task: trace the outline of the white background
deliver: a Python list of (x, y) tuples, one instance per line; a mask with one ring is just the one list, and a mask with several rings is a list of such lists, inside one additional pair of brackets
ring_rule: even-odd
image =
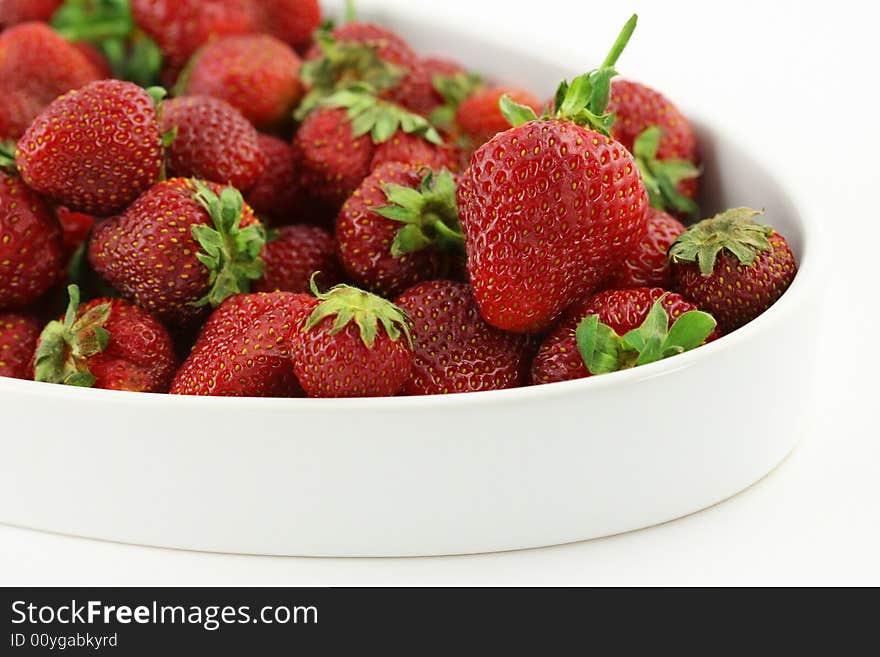
[[(834, 3), (747, 1), (720, 3), (685, 1), (603, 3), (580, 0), (536, 3), (390, 0), (380, 4), (403, 6), (439, 23), (465, 25), (468, 30), (567, 59), (584, 70), (594, 64), (632, 11), (640, 12), (640, 27), (618, 67), (627, 75), (663, 90), (683, 108), (705, 118), (738, 139), (793, 181), (792, 194), (826, 220), (832, 256), (825, 313), (814, 319), (825, 327), (823, 340), (815, 346), (821, 392), (812, 431), (782, 466), (754, 487), (725, 503), (682, 520), (626, 535), (560, 547), (493, 555), (421, 559), (303, 559), (216, 555), (128, 546), (53, 535), (0, 526), (0, 584), (202, 585), (615, 584), (880, 584), (880, 448), (877, 416), (880, 388), (877, 383), (878, 271), (880, 162), (877, 68), (880, 58), (875, 27), (880, 14), (872, 3), (839, 1)], [(362, 7), (380, 3), (359, 0)]]

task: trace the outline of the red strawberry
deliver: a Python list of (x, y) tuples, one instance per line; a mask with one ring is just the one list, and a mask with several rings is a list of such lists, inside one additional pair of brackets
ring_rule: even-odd
[(364, 45), (374, 49), (381, 59), (397, 66), (410, 67), (417, 61), (418, 56), (406, 40), (388, 28), (373, 23), (354, 21), (334, 29), (330, 35), (339, 42)]
[(57, 281), (62, 265), (61, 232), (57, 223), (40, 199), (24, 185), (20, 179), (0, 171), (0, 309), (23, 307), (36, 302)]
[(61, 228), (63, 257), (66, 262), (87, 239), (96, 221), (93, 216), (81, 213), (74, 212), (63, 206), (57, 206), (54, 212)]
[(302, 96), (303, 91), (299, 76), (300, 59), (287, 44), (269, 35), (262, 34), (225, 37), (209, 43), (197, 53), (184, 76), (183, 88), (186, 94), (212, 96), (226, 101), (235, 107), (257, 127), (269, 128), (289, 124), (292, 111)]
[(670, 246), (686, 229), (680, 222), (663, 211), (652, 208), (648, 212), (645, 232), (641, 240), (625, 260), (613, 278), (607, 283), (607, 287), (614, 288), (658, 287), (668, 289), (673, 285), (671, 270), (667, 255)]
[(159, 44), (163, 52), (173, 66), (182, 67), (199, 48), (213, 39), (230, 35), (248, 34), (258, 30), (252, 0), (131, 0), (132, 11), (136, 24)]
[(293, 149), (290, 144), (273, 136), (258, 134), (257, 143), (266, 163), (265, 169), (246, 194), (246, 200), (256, 213), (264, 219), (270, 219), (273, 224), (289, 224), (295, 219), (308, 220), (300, 215), (303, 198), (298, 169), (295, 162)]
[(5, 100), (0, 105), (0, 140), (13, 142), (25, 131), (32, 121), (43, 109), (42, 103), (24, 91), (19, 89), (9, 88), (0, 80), (0, 95)]
[(697, 176), (699, 159), (696, 136), (687, 118), (662, 94), (642, 84), (626, 80), (614, 80), (608, 108), (616, 117), (610, 134), (634, 154), (641, 169), (653, 206), (660, 209), (669, 209), (685, 215), (696, 213)]
[[(709, 321), (703, 312), (697, 318), (697, 331), (686, 336), (690, 341), (683, 341), (678, 334), (673, 334), (670, 342), (664, 334), (678, 319), (699, 308), (679, 295), (657, 288), (637, 288), (624, 290), (608, 290), (575, 302), (543, 341), (532, 364), (531, 376), (532, 384), (542, 384), (588, 377), (591, 373), (580, 350), (576, 333), (585, 319), (595, 316), (593, 331), (601, 324), (605, 327), (606, 339), (610, 337), (613, 345), (615, 336), (623, 336), (645, 325), (653, 309), (658, 321), (652, 326), (649, 321), (643, 333), (658, 336), (660, 347), (666, 339), (666, 348), (678, 346), (689, 349), (717, 338), (719, 334), (713, 321)], [(611, 367), (595, 367), (594, 374), (635, 366), (641, 350), (624, 349), (612, 354), (617, 360), (612, 359)], [(667, 355), (681, 352), (676, 349), (669, 349)], [(596, 339), (595, 333), (592, 340), (595, 347)]]
[(294, 370), (305, 392), (311, 397), (353, 397), (392, 396), (400, 392), (410, 375), (413, 363), (413, 355), (407, 318), (401, 310), (386, 300), (346, 285), (339, 285), (322, 294), (313, 288), (317, 298), (311, 301), (309, 314), (297, 323), (291, 335), (291, 351)]
[(606, 135), (612, 117), (604, 113), (604, 94), (614, 73), (611, 67), (635, 27), (635, 16), (628, 22), (604, 66), (561, 86), (556, 117), (539, 121), (532, 110), (502, 98), (506, 113), (517, 127), (498, 134), (476, 151), (458, 186), (458, 205), (466, 242), (469, 273), (475, 298), (485, 319), (496, 327), (517, 332), (539, 333), (549, 327), (570, 303), (593, 290), (619, 267), (641, 238), (648, 208), (647, 195), (632, 157), (623, 146)]
[(413, 112), (427, 117), (436, 109), (445, 103), (445, 99), (436, 82), (436, 78), (453, 78), (460, 75), (466, 75), (464, 68), (456, 62), (444, 59), (431, 57), (417, 60), (410, 69), (406, 76), (391, 93), (392, 100)]
[(302, 293), (309, 291), (309, 282), (312, 275), (319, 271), (318, 282), (325, 286), (331, 286), (343, 281), (343, 275), (336, 256), (336, 242), (332, 234), (320, 227), (300, 224), (283, 227), (277, 231), (277, 236), (266, 244), (261, 256), (265, 264), (263, 277), (255, 282), (253, 287), (256, 291), (272, 292), (277, 290)]
[(541, 101), (531, 93), (525, 90), (511, 87), (492, 87), (484, 90), (478, 91), (461, 102), (456, 111), (455, 120), (461, 132), (477, 146), (486, 142), (498, 133), (508, 130), (511, 126), (499, 107), (500, 98), (505, 95), (518, 104), (529, 107), (537, 113), (541, 108)]
[(749, 322), (765, 311), (779, 299), (794, 279), (797, 269), (796, 260), (786, 240), (769, 226), (756, 223), (753, 218), (763, 213), (747, 208), (736, 208), (700, 222), (679, 237), (669, 250), (677, 291), (713, 314), (724, 331), (730, 332)]
[(259, 0), (254, 4), (262, 31), (267, 32), (286, 43), (298, 51), (302, 51), (310, 45), (313, 33), (321, 26), (321, 10), (318, 0)]
[(23, 179), (32, 189), (74, 210), (96, 215), (109, 215), (121, 211), (159, 178), (162, 161), (162, 138), (154, 100), (145, 90), (131, 83), (113, 80), (92, 82), (81, 90), (67, 93), (50, 104), (28, 129), (17, 145), (16, 162)]
[(351, 22), (330, 32), (320, 31), (316, 34), (316, 43), (308, 50), (301, 72), (303, 82), (308, 92), (296, 113), (296, 119), (302, 121), (323, 99), (349, 87), (353, 83), (364, 83), (385, 99), (395, 96), (394, 90), (407, 75), (408, 71), (418, 63), (418, 56), (402, 38), (385, 28), (367, 23)]
[(380, 167), (369, 176), (345, 203), (337, 220), (336, 230), (340, 260), (347, 272), (357, 284), (390, 298), (417, 282), (461, 272), (464, 253), (455, 199), (455, 180), (447, 170), (435, 175), (416, 166), (390, 162)]
[(22, 379), (31, 379), (30, 365), (42, 326), (37, 318), (30, 315), (5, 312), (0, 312), (0, 377), (6, 377)]
[[(414, 165), (445, 167), (452, 159), (436, 131), (425, 119), (391, 103), (379, 99), (362, 86), (337, 93), (322, 101), (324, 106), (310, 113), (298, 130), (294, 139), (295, 158), (301, 168), (304, 187), (312, 192), (318, 200), (332, 207), (340, 207), (377, 164), (409, 158)], [(402, 132), (429, 143), (416, 147), (408, 138), (393, 139)]]
[(414, 362), (412, 375), (404, 390), (409, 395), (443, 394), (504, 389), (522, 385), (528, 362), (526, 338), (491, 327), (481, 317), (468, 285), (449, 281), (440, 280), (421, 283), (405, 291), (395, 302), (413, 320)]
[(43, 23), (24, 23), (0, 33), (0, 93), (5, 101), (0, 106), (0, 139), (16, 139), (22, 135), (40, 111), (59, 96), (69, 91), (80, 88), (101, 78), (102, 74), (76, 47), (65, 40)]
[(399, 130), (388, 140), (376, 145), (370, 166), (371, 170), (375, 170), (385, 163), (404, 163), (416, 167), (423, 168), (459, 170), (460, 166), (459, 153), (454, 149), (428, 141), (422, 137), (414, 134), (410, 134)]
[(62, 0), (0, 0), (0, 29), (18, 24), (31, 21), (47, 22), (62, 3)]
[(212, 183), (176, 178), (158, 183), (140, 197), (123, 214), (106, 220), (96, 227), (89, 245), (89, 260), (94, 270), (123, 295), (158, 316), (172, 326), (189, 326), (205, 315), (208, 306), (216, 307), (230, 295), (248, 291), (249, 282), (262, 276), (262, 263), (258, 257), (265, 241), (264, 230), (237, 190)]
[(122, 299), (98, 298), (79, 308), (79, 291), (75, 284), (68, 288), (71, 302), (63, 321), (51, 321), (42, 332), (37, 345), (34, 364), (35, 381), (96, 388), (142, 392), (166, 392), (176, 369), (177, 362), (170, 336), (164, 326), (151, 315), (140, 308)]
[(98, 48), (90, 43), (84, 42), (73, 42), (70, 44), (79, 51), (93, 66), (97, 72), (99, 79), (109, 79), (114, 77), (113, 71), (107, 59)]
[(206, 96), (190, 96), (168, 100), (164, 103), (162, 109), (162, 129), (164, 133), (172, 133), (173, 141), (165, 151), (170, 172), (176, 176), (201, 178), (230, 185), (242, 191), (250, 189), (265, 171), (267, 163), (258, 141), (258, 134), (253, 126), (233, 107), (224, 101)]
[(311, 295), (275, 292), (270, 294), (241, 294), (232, 296), (221, 304), (204, 325), (190, 354), (176, 375), (170, 389), (171, 394), (252, 397), (291, 397), (304, 395), (293, 372), (288, 338), (295, 323), (312, 304)]
[(293, 145), (296, 160), (302, 167), (303, 184), (316, 198), (330, 205), (340, 205), (369, 173), (372, 159), (373, 147), (370, 135), (364, 134), (355, 137), (345, 109), (328, 109), (315, 110), (306, 118), (295, 135)]

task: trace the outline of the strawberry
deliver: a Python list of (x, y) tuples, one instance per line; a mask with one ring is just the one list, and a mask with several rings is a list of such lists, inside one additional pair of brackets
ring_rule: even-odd
[(122, 299), (97, 298), (80, 308), (78, 287), (72, 284), (68, 289), (71, 303), (63, 320), (50, 322), (42, 331), (36, 348), (34, 364), (34, 380), (44, 382), (105, 389), (144, 392), (166, 392), (176, 369), (177, 362), (170, 336), (164, 326), (149, 313)]
[(0, 0), (0, 29), (27, 22), (34, 21), (47, 22), (62, 3), (62, 0)]
[(257, 143), (266, 165), (262, 173), (246, 194), (247, 202), (259, 216), (273, 224), (286, 224), (300, 218), (303, 196), (298, 169), (295, 160), (292, 146), (279, 138), (270, 135), (258, 134)]
[(309, 397), (365, 397), (392, 396), (398, 393), (409, 379), (413, 363), (412, 343), (407, 318), (403, 312), (389, 301), (347, 285), (339, 285), (322, 294), (312, 285), (317, 298), (310, 301), (309, 312), (295, 326), (290, 338), (293, 367), (301, 385)]
[(71, 43), (101, 72), (103, 79), (114, 77), (136, 83), (146, 88), (156, 84), (162, 65), (163, 56), (159, 46), (134, 24), (131, 5), (127, 0), (67, 0), (52, 18), (52, 28)]
[(131, 7), (134, 18), (139, 27), (158, 43), (164, 54), (173, 66), (182, 67), (198, 49), (213, 39), (226, 36), (252, 33), (258, 30), (252, 0), (131, 0)]
[(4, 312), (0, 312), (0, 377), (6, 377), (22, 379), (31, 379), (30, 364), (42, 326), (39, 320), (33, 315)]
[(679, 221), (661, 210), (650, 208), (647, 214), (646, 230), (641, 240), (627, 257), (611, 280), (606, 283), (607, 287), (621, 289), (626, 288), (649, 287), (671, 288), (673, 284), (671, 268), (667, 255), (670, 246), (686, 229)]
[(299, 76), (300, 59), (287, 44), (269, 35), (260, 34), (225, 37), (212, 42), (200, 49), (184, 73), (179, 87), (188, 95), (207, 95), (222, 99), (238, 109), (247, 119), (259, 128), (270, 128), (287, 125), (290, 121), (290, 114), (301, 98), (303, 91)]
[(302, 51), (310, 46), (313, 33), (321, 26), (321, 10), (318, 0), (258, 0), (255, 5), (261, 31), (266, 32), (285, 42), (297, 51)]
[(159, 178), (162, 162), (162, 137), (154, 98), (146, 91), (134, 84), (115, 80), (92, 82), (80, 90), (70, 92), (52, 102), (37, 118), (18, 143), (16, 163), (24, 180), (32, 189), (73, 210), (103, 216), (121, 211)]
[(250, 189), (265, 171), (267, 163), (258, 141), (258, 134), (253, 126), (235, 108), (224, 101), (206, 96), (187, 96), (166, 101), (163, 105), (162, 118), (162, 129), (164, 133), (172, 132), (173, 140), (166, 151), (169, 172), (176, 176), (201, 178), (230, 185), (242, 191)]
[[(378, 154), (378, 164), (408, 158), (413, 164), (442, 167), (453, 161), (450, 153), (443, 147), (440, 136), (427, 120), (396, 105), (379, 99), (364, 86), (336, 93), (322, 101), (323, 106), (308, 115), (294, 137), (294, 155), (301, 168), (304, 186), (312, 192), (318, 200), (337, 209), (354, 191), (375, 166), (379, 146), (385, 146)], [(410, 134), (428, 143), (417, 147), (408, 139), (393, 139), (401, 133)]]
[(448, 169), (457, 171), (461, 168), (459, 154), (455, 149), (429, 141), (420, 136), (399, 130), (390, 138), (386, 141), (376, 145), (370, 165), (371, 172), (382, 165), (393, 162), (410, 164), (412, 166), (439, 169)]
[(422, 282), (406, 291), (394, 301), (413, 320), (414, 361), (412, 375), (404, 389), (405, 394), (416, 395), (443, 394), (504, 389), (521, 386), (528, 365), (526, 337), (505, 332), (488, 325), (481, 317), (468, 285), (444, 280)]
[[(643, 364), (694, 348), (719, 336), (714, 319), (680, 296), (658, 288), (635, 288), (624, 290), (608, 290), (576, 301), (542, 342), (532, 364), (531, 377), (532, 385), (571, 380)], [(626, 337), (626, 344), (621, 343), (620, 336)], [(684, 322), (677, 328), (672, 327), (678, 322)]]
[(794, 279), (797, 269), (796, 260), (786, 240), (769, 226), (756, 223), (753, 218), (763, 213), (747, 208), (732, 209), (700, 222), (681, 235), (670, 248), (669, 255), (678, 291), (714, 315), (724, 331), (729, 332), (746, 324), (764, 312), (780, 298)]
[(175, 178), (156, 184), (120, 215), (106, 220), (96, 227), (89, 245), (88, 258), (94, 270), (123, 295), (159, 317), (173, 327), (191, 326), (205, 315), (208, 306), (215, 307), (232, 294), (248, 291), (249, 282), (262, 276), (262, 262), (258, 256), (265, 242), (265, 232), (236, 189), (190, 179)]
[(306, 54), (301, 74), (307, 93), (294, 116), (301, 122), (323, 99), (347, 88), (354, 83), (364, 83), (385, 99), (393, 99), (396, 88), (418, 61), (418, 56), (402, 38), (383, 27), (368, 23), (351, 22), (330, 32), (322, 30), (317, 33), (315, 43)]
[(693, 215), (699, 210), (694, 202), (697, 192), (698, 165), (699, 160), (696, 136), (687, 118), (662, 94), (642, 84), (626, 80), (613, 80), (608, 110), (616, 116), (610, 134), (634, 154), (643, 176), (653, 208), (672, 210), (683, 215)]
[(539, 333), (549, 327), (570, 303), (595, 289), (619, 267), (642, 237), (649, 200), (630, 152), (607, 135), (613, 117), (604, 113), (614, 63), (635, 27), (635, 15), (627, 24), (603, 66), (559, 87), (555, 116), (538, 120), (533, 111), (502, 96), (502, 108), (515, 127), (498, 134), (476, 151), (458, 186), (458, 200), (461, 222), (466, 239), (468, 270), (475, 298), (486, 321), (496, 327), (516, 332)]
[(54, 211), (55, 216), (61, 228), (62, 244), (62, 251), (65, 262), (85, 243), (96, 221), (95, 217), (82, 213), (74, 212), (63, 206), (57, 206)]
[(90, 43), (84, 42), (73, 42), (71, 45), (79, 51), (92, 65), (95, 69), (100, 79), (109, 79), (114, 77), (113, 71), (109, 62), (99, 49)]
[(389, 163), (379, 167), (369, 176), (345, 203), (337, 220), (336, 230), (340, 260), (347, 272), (357, 284), (389, 298), (417, 282), (442, 277), (462, 271), (464, 251), (455, 199), (455, 179), (445, 170), (436, 175), (419, 167), (400, 163)]
[(461, 102), (456, 111), (455, 120), (462, 134), (469, 139), (474, 146), (478, 146), (486, 142), (498, 133), (508, 130), (511, 126), (509, 122), (502, 113), (499, 104), (501, 97), (506, 95), (516, 103), (530, 108), (536, 112), (541, 110), (541, 101), (531, 93), (525, 90), (511, 87), (491, 87), (476, 92)]
[(397, 66), (409, 68), (418, 60), (418, 56), (409, 44), (402, 37), (386, 27), (372, 23), (360, 21), (352, 21), (331, 31), (331, 37), (339, 42), (364, 46), (375, 50), (376, 54), (384, 61)]
[(308, 292), (310, 277), (320, 271), (317, 281), (326, 286), (331, 286), (343, 281), (343, 275), (336, 256), (336, 242), (334, 236), (327, 231), (317, 226), (300, 224), (282, 227), (267, 243), (261, 256), (265, 264), (263, 277), (254, 283), (255, 291), (270, 292), (277, 290), (302, 293)]
[(23, 307), (32, 304), (51, 288), (58, 278), (62, 265), (62, 253), (61, 232), (57, 223), (38, 196), (28, 189), (18, 177), (9, 175), (0, 170), (0, 309)]
[(33, 120), (45, 107), (59, 96), (69, 91), (80, 88), (101, 78), (102, 74), (75, 46), (67, 42), (46, 25), (42, 23), (24, 23), (0, 33), (0, 93), (5, 101), (0, 106), (0, 139), (17, 139), (23, 134)]
[(276, 292), (269, 294), (239, 294), (226, 299), (212, 314), (203, 327), (190, 354), (177, 373), (170, 387), (170, 394), (253, 397), (295, 397), (304, 395), (293, 372), (288, 338), (295, 322), (310, 306), (312, 299), (310, 295)]
[(426, 117), (430, 116), (432, 112), (444, 104), (446, 99), (441, 91), (445, 80), (468, 75), (463, 67), (456, 62), (440, 58), (430, 57), (417, 60), (409, 70), (398, 86), (391, 91), (391, 100), (411, 111)]

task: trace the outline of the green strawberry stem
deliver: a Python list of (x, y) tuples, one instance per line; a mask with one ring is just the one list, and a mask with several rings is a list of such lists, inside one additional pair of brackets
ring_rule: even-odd
[(388, 184), (383, 187), (389, 205), (379, 207), (374, 210), (377, 214), (402, 224), (391, 245), (391, 255), (396, 257), (430, 248), (441, 253), (448, 253), (456, 257), (464, 257), (464, 237), (461, 230), (456, 199), (456, 184), (453, 175), (445, 169), (436, 174), (428, 168), (424, 174), (418, 189), (395, 184)]
[(67, 40), (89, 42), (98, 45), (107, 39), (126, 40), (133, 29), (134, 24), (128, 0), (65, 0), (61, 7), (52, 15), (51, 26)]
[(346, 0), (345, 5), (344, 18), (345, 24), (355, 22), (358, 20), (358, 16), (356, 6), (354, 0)]
[(349, 285), (340, 284), (323, 293), (318, 288), (316, 282), (317, 272), (312, 275), (310, 286), (313, 293), (320, 301), (307, 320), (302, 330), (307, 333), (327, 317), (336, 317), (330, 330), (330, 336), (339, 333), (353, 320), (357, 326), (361, 340), (366, 347), (371, 349), (375, 343), (380, 323), (391, 341), (397, 341), (404, 335), (408, 343), (412, 347), (412, 339), (409, 326), (411, 322), (405, 312), (389, 301), (378, 296)]
[(678, 211), (693, 217), (699, 212), (699, 208), (695, 202), (678, 191), (678, 186), (682, 181), (698, 177), (701, 173), (700, 169), (688, 160), (677, 159), (659, 160), (657, 156), (662, 130), (657, 126), (650, 126), (634, 140), (633, 154), (639, 167), (646, 188), (648, 192), (651, 206), (657, 209)]
[(600, 68), (603, 69), (608, 69), (612, 68), (616, 65), (617, 61), (627, 45), (637, 25), (638, 19), (637, 14), (633, 14), (624, 26), (613, 45), (611, 50)]
[(584, 363), (590, 373), (596, 375), (627, 369), (658, 361), (693, 349), (703, 344), (718, 324), (712, 316), (702, 311), (692, 311), (682, 314), (670, 328), (668, 315), (663, 307), (661, 297), (653, 305), (642, 325), (619, 337), (611, 327), (601, 323), (598, 315), (587, 316), (578, 324), (575, 335), (578, 348)]
[(321, 104), (326, 107), (347, 109), (353, 136), (359, 137), (369, 133), (374, 144), (379, 144), (389, 140), (398, 130), (421, 137), (427, 141), (440, 145), (443, 141), (436, 129), (423, 117), (409, 111), (398, 105), (379, 99), (374, 88), (364, 83), (357, 83), (345, 89), (338, 91), (322, 100)]
[(754, 222), (754, 217), (761, 215), (763, 211), (742, 207), (728, 210), (696, 224), (679, 236), (669, 249), (669, 260), (674, 263), (697, 263), (703, 277), (708, 277), (713, 273), (718, 253), (724, 250), (732, 254), (744, 265), (751, 265), (759, 254), (772, 249), (769, 237), (774, 231), (772, 227)]
[[(574, 78), (570, 84), (566, 81), (561, 82), (556, 92), (554, 113), (541, 119), (555, 119), (569, 121), (609, 136), (614, 120), (614, 115), (606, 112), (610, 97), (612, 79), (618, 72), (613, 68), (629, 41), (637, 24), (637, 15), (634, 14), (624, 26), (601, 67)], [(499, 106), (506, 119), (515, 127), (538, 118), (531, 108), (517, 104), (505, 95), (499, 100)]]
[(451, 128), (458, 108), (461, 103), (477, 91), (484, 87), (484, 81), (481, 75), (471, 72), (458, 72), (451, 75), (435, 75), (432, 79), (432, 86), (443, 99), (443, 104), (432, 111), (429, 118), (432, 124), (446, 130)]
[(14, 141), (0, 141), (0, 169), (12, 173), (16, 171), (15, 153), (16, 145)]
[(64, 4), (54, 13), (50, 24), (61, 36), (70, 41), (90, 43), (100, 49), (110, 65), (116, 77), (134, 82), (145, 87), (153, 83), (157, 78), (162, 66), (162, 54), (158, 46), (136, 27), (128, 0), (65, 0)]
[(102, 303), (92, 308), (78, 318), (80, 298), (78, 285), (69, 285), (68, 290), (70, 301), (63, 321), (52, 321), (43, 329), (35, 356), (35, 381), (86, 387), (94, 386), (95, 378), (88, 369), (87, 360), (105, 350), (110, 340), (110, 334), (104, 327), (110, 316), (111, 308), (110, 303)]
[(310, 89), (294, 113), (295, 120), (301, 121), (326, 98), (359, 82), (376, 91), (382, 91), (397, 86), (407, 73), (404, 69), (384, 61), (379, 57), (375, 46), (337, 41), (327, 30), (319, 30), (316, 34), (315, 41), (322, 53), (320, 57), (303, 63), (300, 70), (300, 76), (304, 84)]
[(208, 293), (193, 304), (198, 307), (210, 305), (215, 308), (231, 295), (249, 292), (251, 280), (259, 279), (263, 274), (264, 264), (259, 255), (266, 242), (266, 233), (261, 224), (255, 224), (244, 228), (240, 227), (244, 202), (240, 192), (232, 187), (225, 187), (219, 197), (201, 181), (195, 180), (196, 193), (195, 198), (209, 213), (213, 226), (198, 224), (192, 226), (192, 235), (202, 248), (196, 257), (210, 272)]

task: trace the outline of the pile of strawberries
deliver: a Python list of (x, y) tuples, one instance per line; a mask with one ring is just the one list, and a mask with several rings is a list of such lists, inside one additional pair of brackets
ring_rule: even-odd
[(188, 395), (354, 397), (476, 392), (563, 381), (640, 366), (698, 347), (755, 319), (782, 295), (797, 273), (795, 259), (785, 239), (747, 208), (734, 208), (697, 222), (700, 168), (697, 140), (687, 119), (662, 93), (618, 77), (615, 67), (636, 25), (632, 17), (601, 66), (560, 85), (554, 99), (543, 100), (524, 89), (496, 85), (452, 60), (421, 56), (397, 33), (349, 14), (343, 24), (325, 24), (316, 0), (0, 0), (0, 375), (68, 385)]

